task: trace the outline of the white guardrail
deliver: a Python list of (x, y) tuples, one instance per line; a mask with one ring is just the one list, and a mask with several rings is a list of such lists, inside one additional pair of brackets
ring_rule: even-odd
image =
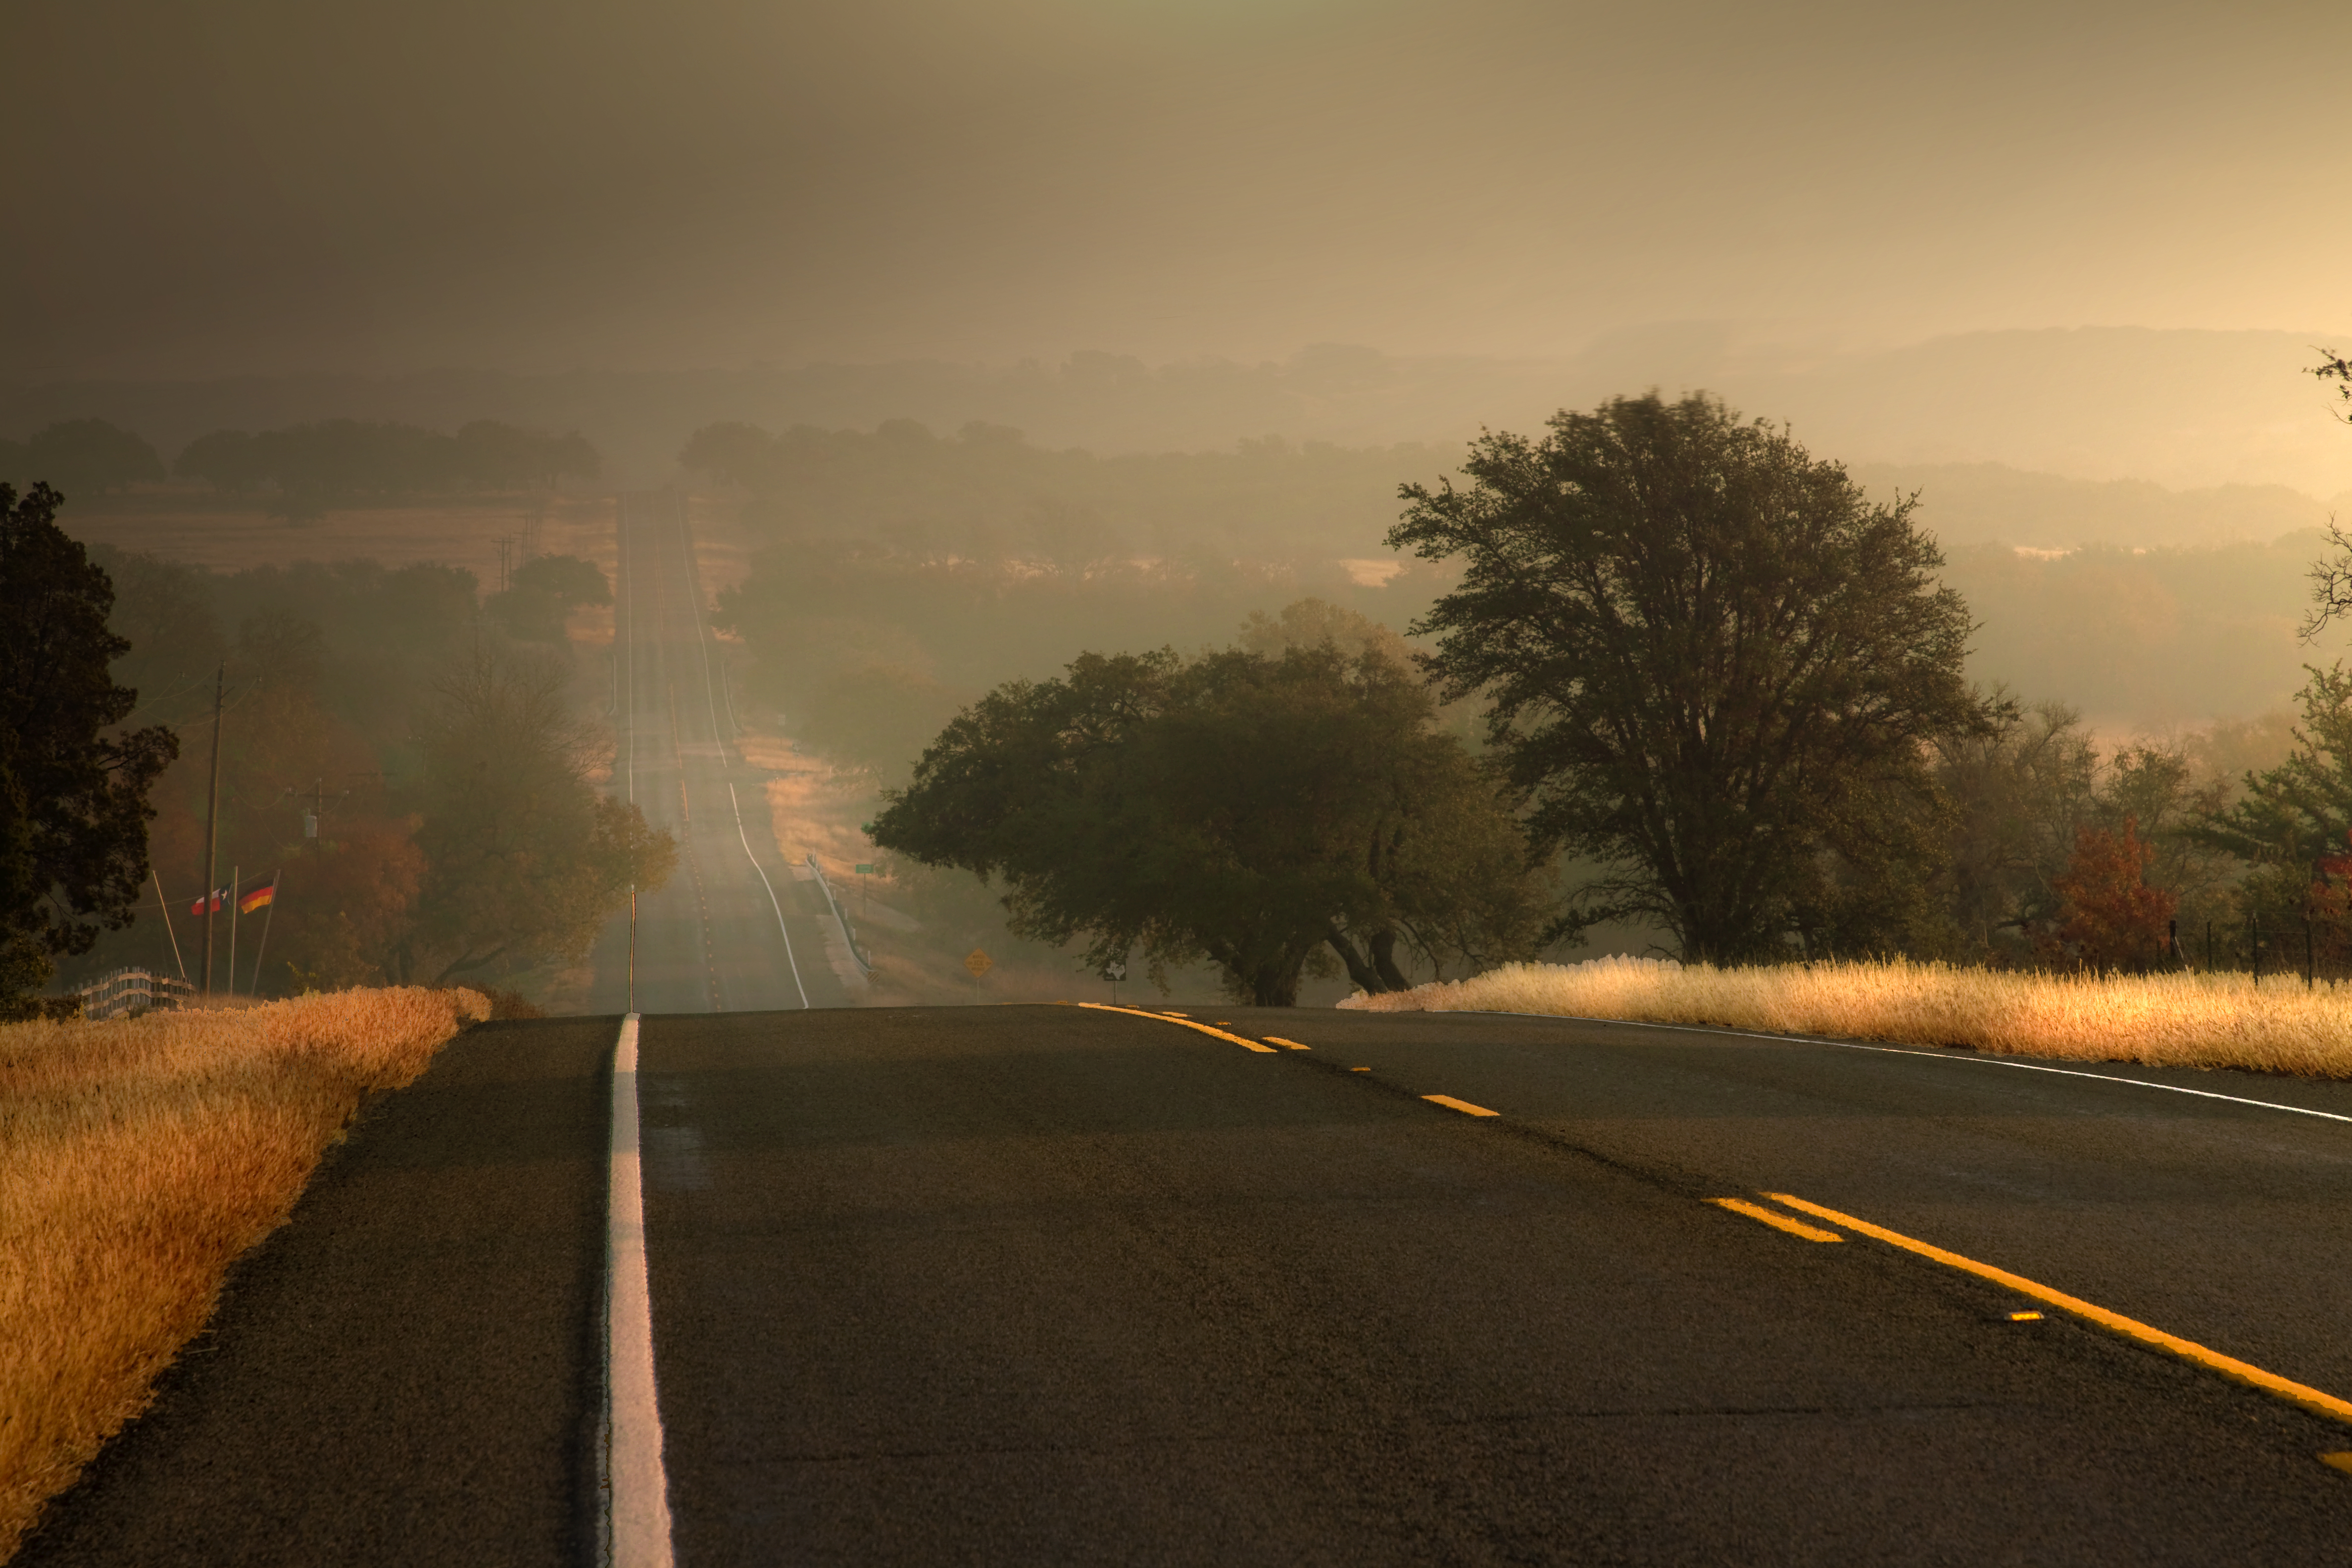
[(870, 975), (872, 965), (870, 958), (860, 947), (853, 926), (841, 904), (836, 899), (820, 863), (814, 852), (806, 856), (806, 863), (814, 874), (834, 915), (851, 956), (863, 973)]
[(131, 1013), (180, 1008), (193, 1000), (195, 989), (189, 984), (134, 966), (118, 969), (79, 989), (82, 1003), (82, 1016), (89, 1020), (102, 1020)]

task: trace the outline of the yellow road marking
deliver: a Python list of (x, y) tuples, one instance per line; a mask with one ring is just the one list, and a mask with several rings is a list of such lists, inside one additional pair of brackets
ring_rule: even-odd
[(1452, 1097), (1441, 1094), (1423, 1095), (1424, 1100), (1474, 1117), (1488, 1117), (1499, 1115), (1496, 1111)]
[(2352, 1452), (2337, 1452), (2322, 1453), (2319, 1457), (2322, 1463), (2344, 1471), (2352, 1472)]
[(2132, 1338), (2336, 1419), (2352, 1423), (2352, 1403), (2295, 1382), (2017, 1275), (1786, 1194), (1765, 1193), (1773, 1201), (1999, 1284)]
[(1356, 1067), (1349, 1069), (1352, 1072), (1369, 1072), (1372, 1069), (1369, 1067)]
[(1728, 1197), (1706, 1199), (1711, 1204), (1761, 1222), (1790, 1234), (1812, 1242), (1822, 1243), (1842, 1242), (1844, 1238), (1837, 1234), (1813, 1226), (1742, 1199)]
[(1120, 1013), (1150, 1020), (1168, 1022), (1239, 1045), (1251, 1051), (1265, 1054), (1277, 1054), (1274, 1047), (1227, 1032), (1211, 1026), (1189, 1020), (1181, 1016), (1093, 1003), (1077, 1003), (1080, 1007)]
[(1268, 1043), (1296, 1050), (1307, 1050), (1312, 1047), (1280, 1037), (1264, 1037)]
[(2043, 1321), (2043, 1314), (2037, 1311), (2015, 1311), (2009, 1314), (2009, 1320), (2012, 1321)]

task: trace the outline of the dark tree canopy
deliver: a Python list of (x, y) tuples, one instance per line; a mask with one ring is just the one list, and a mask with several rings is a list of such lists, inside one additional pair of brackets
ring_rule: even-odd
[(163, 727), (109, 735), (133, 710), (136, 692), (113, 683), (109, 667), (130, 645), (107, 628), (114, 592), (108, 578), (54, 522), (61, 497), (44, 484), (22, 497), (0, 484), (0, 603), (8, 608), (7, 636), (0, 640), (0, 1017), (22, 1017), (37, 1007), (32, 996), (49, 980), (57, 957), (87, 952), (101, 930), (128, 926), (148, 870), (148, 787), (177, 752), (176, 738)]
[(1555, 416), (1540, 442), (1505, 433), (1480, 437), (1464, 468), (1467, 488), (1404, 486), (1409, 509), (1389, 542), (1433, 561), (1458, 559), (1465, 575), (1415, 629), (1441, 638), (1433, 666), (1452, 697), (1486, 695), (1492, 742), (1534, 804), (1532, 826), (1542, 837), (1605, 868), (1572, 900), (1570, 929), (1605, 919), (1652, 920), (1670, 930), (1686, 959), (1727, 962), (1779, 955), (1793, 938), (1832, 947), (1867, 945), (1873, 924), (1905, 921), (1922, 904), (1921, 872), (1937, 802), (1924, 742), (1983, 722), (1960, 670), (1969, 628), (1964, 604), (1935, 582), (1941, 554), (1912, 524), (1909, 500), (1874, 505), (1837, 464), (1814, 459), (1790, 437), (1698, 395), (1670, 405), (1654, 394)]
[(1327, 948), (1369, 992), (1403, 987), (1399, 943), (1430, 957), (1486, 961), (1528, 956), (1544, 915), (1543, 878), (1528, 871), (1523, 838), (1496, 785), (1452, 738), (1431, 728), (1433, 703), (1424, 684), (1391, 659), (1321, 645), (1270, 656), (1233, 650), (1187, 661), (1172, 654), (1079, 658), (1062, 679), (1002, 686), (950, 722), (875, 824), (876, 843), (931, 866), (955, 866), (1005, 881), (1014, 931), (1057, 943), (1086, 937), (1089, 965), (1142, 952), (1162, 974), (1166, 965), (1208, 958), (1235, 994), (1268, 1006), (1294, 1004), (1303, 971)]

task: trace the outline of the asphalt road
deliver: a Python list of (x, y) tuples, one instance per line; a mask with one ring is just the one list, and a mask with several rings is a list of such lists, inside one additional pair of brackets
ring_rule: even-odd
[[(765, 773), (746, 763), (732, 742), (736, 728), (732, 697), (706, 623), (707, 595), (698, 578), (678, 496), (643, 491), (620, 497), (612, 723), (618, 743), (612, 790), (679, 840), (679, 865), (666, 887), (638, 899), (635, 990), (636, 1011), (688, 1013), (838, 1006), (852, 999), (826, 954), (841, 943), (818, 886), (778, 855), (764, 789)], [(608, 922), (593, 952), (593, 1006), (619, 1013), (630, 1005), (629, 921), (624, 914)]]
[(345, 1142), (330, 1151), (290, 1221), (236, 1267), (214, 1321), (163, 1378), (153, 1404), (55, 1504), (15, 1565), (509, 1564), (569, 1568), (591, 1560), (597, 1521), (595, 1438), (601, 1414), (608, 1063), (617, 1019), (478, 1026), (451, 1043), (415, 1086), (368, 1106)]
[[(645, 1022), (640, 1073), (654, 1346), (678, 1563), (2336, 1563), (2352, 1560), (2352, 1478), (2320, 1458), (2352, 1448), (2352, 1427), (1846, 1226), (1817, 1244), (1709, 1202), (1780, 1193), (1999, 1267), (2336, 1395), (2352, 1395), (2343, 1270), (2352, 1124), (2118, 1081), (2135, 1079), (2352, 1115), (2352, 1086), (2144, 1069), (2036, 1070), (1965, 1053), (1899, 1052), (1554, 1020), (1186, 1008), (1200, 1022), (1312, 1047), (1259, 1052), (1166, 1021), (1074, 1006), (660, 1015)], [(463, 1037), (418, 1088), (372, 1110), (282, 1233), (239, 1271), (216, 1329), (26, 1554), (26, 1563), (584, 1562), (583, 1432), (598, 1381), (581, 1347), (603, 1255), (600, 1094), (612, 1020), (509, 1026)]]
[[(654, 1321), (678, 1562), (1581, 1562), (2316, 1563), (2352, 1560), (2352, 1479), (2317, 1457), (2352, 1447), (2352, 1428), (2080, 1321), (1978, 1279), (1870, 1239), (1809, 1243), (1705, 1200), (1783, 1191), (2021, 1274), (2335, 1394), (2352, 1394), (2342, 1244), (2352, 1215), (2352, 1124), (1980, 1060), (1541, 1020), (1189, 1010), (1313, 1047), (1263, 1055), (1165, 1023), (1073, 1007), (649, 1020), (642, 1062)], [(2223, 1074), (2133, 1075), (2352, 1112), (2352, 1090)], [(1501, 1113), (1479, 1118), (1426, 1101), (1434, 1092)]]

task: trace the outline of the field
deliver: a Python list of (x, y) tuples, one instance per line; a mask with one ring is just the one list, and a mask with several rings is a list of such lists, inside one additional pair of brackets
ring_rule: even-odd
[(1354, 996), (1339, 1005), (1371, 1011), (1494, 1011), (1706, 1026), (2060, 1058), (2352, 1078), (2352, 985), (2324, 982), (2307, 990), (2299, 977), (2176, 973), (2110, 977), (2004, 972), (1893, 962), (1733, 968), (1618, 957), (1573, 965), (1511, 964), (1473, 978), (1372, 997)]
[(245, 1009), (158, 1014), (100, 1024), (27, 1024), (0, 1027), (0, 1561), (11, 1554), (47, 1499), (67, 1487), (110, 1436), (145, 1406), (154, 1380), (210, 1317), (229, 1264), (284, 1222), (320, 1159), (371, 1093), (409, 1084), (465, 1022), (488, 1016), (488, 1001), (472, 992), (403, 988), (310, 996)]

